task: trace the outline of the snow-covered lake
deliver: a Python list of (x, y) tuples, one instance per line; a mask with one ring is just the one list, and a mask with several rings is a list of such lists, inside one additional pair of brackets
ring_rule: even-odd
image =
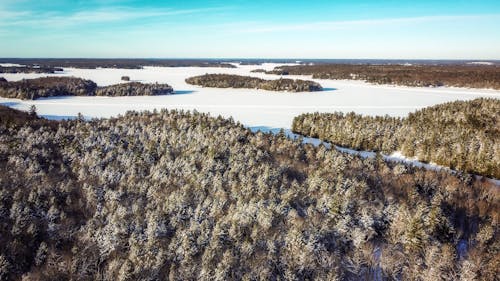
[[(348, 112), (352, 111), (363, 114), (378, 115), (404, 116), (417, 109), (449, 101), (473, 99), (479, 97), (493, 97), (500, 98), (500, 91), (483, 89), (435, 88), (419, 88), (373, 85), (359, 81), (329, 80), (314, 79), (326, 89), (322, 92), (304, 93), (291, 93), (246, 89), (226, 89), (204, 88), (187, 84), (184, 80), (189, 77), (209, 73), (222, 73), (253, 76), (268, 79), (276, 79), (280, 76), (250, 72), (258, 67), (271, 71), (277, 64), (265, 64), (260, 66), (250, 65), (239, 66), (235, 68), (167, 67), (146, 67), (142, 69), (78, 69), (66, 68), (64, 72), (53, 74), (0, 74), (9, 81), (48, 76), (73, 76), (93, 80), (100, 86), (121, 83), (121, 76), (130, 76), (131, 80), (147, 83), (169, 83), (176, 91), (176, 95), (127, 97), (64, 97), (41, 99), (33, 101), (0, 98), (0, 104), (27, 111), (32, 104), (36, 106), (38, 114), (51, 118), (61, 118), (72, 117), (80, 113), (87, 117), (109, 117), (124, 113), (128, 110), (177, 109), (196, 110), (226, 117), (231, 117), (249, 127), (266, 129), (279, 128), (290, 129), (293, 117), (305, 112), (330, 112), (339, 111)], [(313, 79), (307, 76), (287, 76), (286, 78)]]

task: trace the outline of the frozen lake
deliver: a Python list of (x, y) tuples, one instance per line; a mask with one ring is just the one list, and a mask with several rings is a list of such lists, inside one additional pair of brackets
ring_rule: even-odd
[(337, 111), (348, 112), (353, 111), (361, 114), (403, 116), (420, 108), (454, 100), (467, 100), (479, 97), (493, 97), (500, 98), (500, 91), (480, 89), (442, 88), (416, 88), (379, 85), (373, 85), (359, 81), (343, 80), (326, 80), (312, 79), (308, 76), (285, 76), (289, 78), (310, 79), (320, 83), (325, 90), (321, 92), (305, 93), (292, 93), (245, 89), (226, 89), (204, 88), (187, 84), (184, 80), (189, 77), (209, 73), (222, 73), (253, 76), (268, 79), (276, 79), (280, 76), (250, 72), (258, 68), (272, 70), (277, 64), (265, 64), (260, 66), (250, 65), (238, 66), (238, 68), (164, 67), (146, 67), (142, 69), (77, 69), (67, 68), (64, 72), (56, 74), (0, 74), (9, 81), (48, 76), (74, 76), (92, 80), (101, 86), (119, 83), (122, 76), (130, 76), (131, 80), (147, 83), (168, 83), (176, 90), (176, 95), (125, 97), (64, 97), (41, 99), (33, 101), (0, 98), (0, 103), (17, 109), (28, 110), (31, 105), (35, 105), (39, 115), (57, 119), (71, 117), (81, 113), (86, 117), (109, 117), (124, 113), (128, 110), (148, 110), (165, 108), (174, 109), (196, 110), (226, 117), (231, 117), (249, 127), (259, 127), (264, 129), (279, 128), (289, 129), (294, 116), (308, 112), (332, 112)]

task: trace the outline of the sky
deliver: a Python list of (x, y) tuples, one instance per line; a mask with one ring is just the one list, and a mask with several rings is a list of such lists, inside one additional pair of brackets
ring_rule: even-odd
[(453, 1), (403, 0), (352, 1), (320, 0), (228, 1), (212, 0), (206, 1), (186, 0), (180, 1), (120, 0), (0, 0), (0, 57), (60, 57), (83, 58), (284, 58), (367, 59), (500, 59), (500, 0)]

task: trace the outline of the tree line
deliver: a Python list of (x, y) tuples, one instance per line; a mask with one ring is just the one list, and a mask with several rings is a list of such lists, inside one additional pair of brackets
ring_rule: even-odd
[(236, 67), (234, 65), (222, 60), (215, 60), (209, 59), (205, 60), (199, 59), (96, 59), (58, 58), (11, 58), (7, 59), (0, 59), (0, 62), (5, 63), (12, 63), (24, 65), (29, 67), (36, 66), (42, 68), (78, 68), (85, 69), (108, 68), (133, 69), (141, 69), (145, 66), (162, 67), (211, 67), (234, 68)]
[(63, 69), (62, 68), (54, 67), (42, 67), (22, 66), (10, 66), (6, 67), (0, 66), (0, 73), (42, 73), (53, 74), (59, 71), (63, 71)]
[(442, 86), (455, 87), (484, 88), (500, 89), (500, 66), (496, 65), (483, 65), (479, 66), (475, 65), (399, 65), (391, 64), (387, 65), (347, 64), (317, 64), (314, 65), (280, 66), (271, 71), (265, 72), (269, 74), (288, 75), (311, 75), (316, 79), (348, 79), (361, 80), (377, 84), (389, 84), (418, 87), (438, 87)]

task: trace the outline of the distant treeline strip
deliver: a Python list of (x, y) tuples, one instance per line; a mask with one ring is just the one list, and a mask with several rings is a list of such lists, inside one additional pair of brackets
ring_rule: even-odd
[(47, 67), (17, 66), (4, 66), (6, 67), (0, 66), (0, 73), (11, 73), (9, 74), (18, 73), (38, 73), (53, 74), (59, 71), (63, 71), (63, 69), (62, 68), (52, 67)]
[(320, 113), (304, 114), (295, 118), (292, 126), (295, 133), (328, 141), (340, 146), (363, 150), (371, 150), (389, 153), (400, 150), (405, 156), (412, 157), (416, 156), (421, 161), (432, 162), (465, 172), (478, 174), (491, 177), (500, 178), (500, 100), (480, 98), (470, 101), (460, 101), (447, 103), (419, 110), (402, 119), (387, 116), (381, 117), (364, 116), (353, 113)]
[(12, 63), (30, 66), (35, 66), (43, 68), (49, 68), (64, 67), (92, 69), (99, 68), (111, 68), (134, 69), (141, 69), (145, 66), (166, 67), (212, 67), (235, 68), (235, 66), (229, 63), (218, 60), (183, 59), (54, 59), (31, 59), (14, 58), (10, 59), (0, 59), (0, 63)]
[(437, 87), (441, 86), (456, 87), (485, 88), (500, 89), (500, 66), (492, 65), (418, 65), (363, 65), (341, 64), (320, 64), (316, 65), (280, 66), (271, 71), (267, 71), (268, 74), (289, 75), (311, 75), (316, 79), (348, 79), (361, 80), (378, 84), (390, 84), (406, 86), (429, 87)]

